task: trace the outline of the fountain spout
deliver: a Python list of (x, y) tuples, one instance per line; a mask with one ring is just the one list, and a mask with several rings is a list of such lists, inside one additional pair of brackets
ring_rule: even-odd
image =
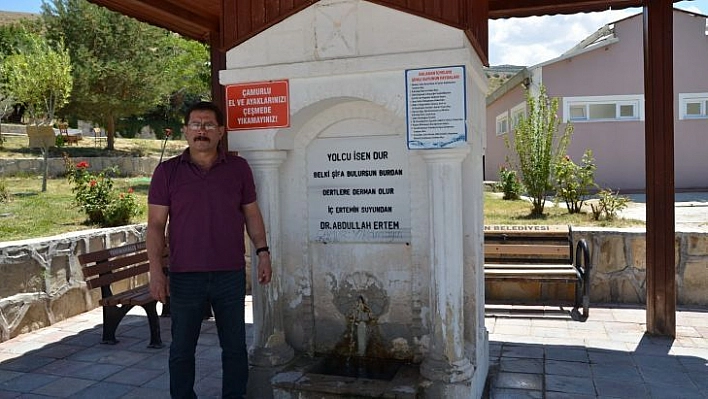
[(357, 324), (357, 330), (356, 328), (357, 336), (357, 354), (360, 358), (366, 355), (367, 337), (367, 327), (366, 322), (360, 320)]

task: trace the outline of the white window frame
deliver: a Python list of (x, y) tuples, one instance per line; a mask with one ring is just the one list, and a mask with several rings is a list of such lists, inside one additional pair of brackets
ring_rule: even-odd
[(513, 131), (517, 126), (520, 119), (526, 117), (526, 104), (527, 103), (523, 102), (511, 108), (510, 113), (511, 117), (510, 118), (510, 130)]
[(509, 132), (509, 121), (508, 112), (506, 111), (496, 116), (496, 135), (499, 136), (503, 135)]
[[(679, 116), (679, 120), (687, 120), (704, 119), (708, 119), (708, 93), (679, 93), (679, 108), (678, 112)], [(687, 106), (692, 103), (699, 103), (700, 109), (700, 115), (687, 115)]]
[[(641, 94), (634, 94), (630, 95), (589, 96), (575, 97), (563, 97), (563, 122), (581, 123), (604, 122), (637, 121), (643, 121), (645, 117), (644, 108), (644, 96)], [(590, 119), (589, 112), (589, 106), (594, 104), (613, 104), (616, 108), (616, 118)], [(580, 118), (570, 119), (570, 110), (571, 106), (585, 106), (585, 118), (581, 119)], [(620, 116), (620, 107), (630, 105), (634, 107), (634, 114), (630, 117), (624, 117)]]

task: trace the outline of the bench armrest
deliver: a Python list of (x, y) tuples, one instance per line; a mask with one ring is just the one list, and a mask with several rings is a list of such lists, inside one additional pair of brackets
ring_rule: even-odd
[(589, 249), (587, 243), (584, 239), (580, 239), (577, 244), (575, 254), (573, 265), (574, 263), (575, 268), (579, 270), (583, 275), (589, 274), (591, 266), (590, 261), (590, 256)]

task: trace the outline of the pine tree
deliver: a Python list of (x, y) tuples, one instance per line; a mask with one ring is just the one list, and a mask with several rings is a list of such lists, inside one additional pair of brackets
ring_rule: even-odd
[(47, 27), (47, 35), (55, 39), (63, 39), (69, 51), (73, 67), (74, 86), (67, 112), (79, 118), (102, 124), (107, 128), (107, 149), (114, 149), (115, 127), (116, 121), (120, 118), (143, 113), (153, 108), (168, 96), (170, 89), (169, 79), (164, 79), (163, 68), (169, 63), (170, 49), (163, 45), (171, 33), (89, 3), (84, 0), (54, 0), (43, 5), (42, 15)]

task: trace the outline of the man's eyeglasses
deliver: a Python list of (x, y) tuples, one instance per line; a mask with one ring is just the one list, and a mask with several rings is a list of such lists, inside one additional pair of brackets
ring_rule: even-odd
[(203, 129), (210, 132), (215, 130), (218, 128), (218, 124), (210, 123), (191, 122), (187, 124), (188, 128), (193, 131), (198, 131), (201, 129)]

